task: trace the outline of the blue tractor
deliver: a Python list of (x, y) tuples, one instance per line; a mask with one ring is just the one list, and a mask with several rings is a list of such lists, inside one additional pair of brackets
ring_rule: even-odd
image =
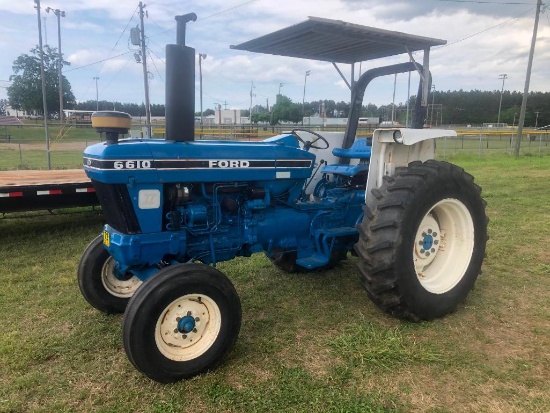
[(422, 129), (425, 111), (420, 104), (411, 129), (378, 129), (370, 139), (355, 139), (363, 96), (367, 83), (376, 76), (418, 70), (419, 64), (407, 63), (366, 71), (354, 85), (352, 100), (353, 104), (342, 146), (330, 149), (339, 162), (328, 164), (315, 155), (329, 150), (329, 140), (317, 133), (297, 129), (259, 142), (246, 142), (194, 140), (194, 78), (195, 50), (184, 45), (185, 23), (197, 17), (192, 14), (178, 17), (178, 44), (167, 46), (166, 139), (118, 139), (130, 129), (130, 115), (118, 112), (95, 112), (92, 118), (94, 127), (105, 134), (106, 141), (86, 148), (83, 166), (97, 193), (106, 222), (103, 232), (86, 247), (77, 272), (81, 293), (92, 306), (106, 313), (124, 312), (123, 339), (126, 352), (133, 366), (155, 381), (170, 382), (191, 377), (216, 367), (234, 346), (241, 326), (241, 302), (230, 280), (215, 267), (218, 262), (262, 252), (280, 269), (287, 272), (310, 271), (334, 267), (350, 253), (356, 255), (361, 282), (372, 301), (387, 313), (413, 321), (429, 320), (449, 314), (466, 298), (480, 271), (487, 239), (487, 220), (480, 188), (466, 172), (451, 164), (434, 160), (434, 137), (457, 135), (452, 131)]

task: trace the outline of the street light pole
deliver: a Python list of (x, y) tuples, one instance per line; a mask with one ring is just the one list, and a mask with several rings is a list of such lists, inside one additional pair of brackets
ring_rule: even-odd
[(307, 78), (311, 72), (312, 71), (308, 70), (305, 73), (304, 81), (303, 98), (303, 111), (302, 122), (302, 126), (304, 125), (303, 120), (305, 116), (305, 97)]
[(279, 84), (278, 95), (282, 94), (281, 93), (281, 87), (283, 87), (283, 83), (281, 83)]
[(139, 4), (139, 10), (141, 33), (141, 48), (142, 56), (143, 72), (144, 80), (145, 102), (147, 137), (151, 139), (152, 135), (151, 114), (150, 109), (149, 90), (148, 75), (147, 62), (146, 49), (144, 29), (144, 16), (145, 14), (143, 10), (145, 6), (142, 1)]
[(199, 69), (200, 89), (200, 119), (201, 127), (203, 124), (203, 99), (202, 78), (202, 60), (207, 58), (207, 54), (199, 53)]
[(44, 126), (45, 134), (46, 145), (47, 163), (47, 167), (49, 171), (51, 169), (50, 152), (48, 130), (48, 125), (47, 121), (48, 115), (47, 109), (46, 86), (45, 80), (44, 61), (44, 57), (42, 39), (42, 32), (40, 10), (40, 0), (34, 0), (36, 5), (38, 22), (39, 41), (40, 57), (41, 81), (42, 85), (43, 109)]
[(53, 9), (47, 6), (46, 10), (48, 13), (51, 11), (55, 14), (57, 18), (58, 30), (58, 54), (59, 52), (58, 61), (58, 71), (59, 93), (59, 120), (62, 125), (64, 120), (63, 105), (63, 100), (62, 77), (62, 63), (61, 40), (61, 31), (60, 18), (65, 16), (65, 12), (58, 9)]
[(96, 111), (99, 111), (99, 107), (98, 92), (98, 83), (99, 77), (93, 77), (94, 81), (95, 79), (96, 87)]
[(430, 120), (430, 128), (432, 127), (433, 119), (434, 102), (435, 98), (435, 86), (436, 85), (432, 84), (432, 104)]
[(502, 84), (500, 100), (499, 107), (497, 122), (497, 126), (499, 127), (500, 121), (501, 110), (503, 94), (504, 86), (505, 81), (508, 76), (506, 75), (508, 74), (500, 74), (498, 79), (502, 79)]

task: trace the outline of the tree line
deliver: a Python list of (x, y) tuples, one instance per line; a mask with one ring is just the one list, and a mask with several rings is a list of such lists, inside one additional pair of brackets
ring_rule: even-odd
[[(465, 91), (461, 89), (457, 91), (431, 91), (428, 99), (429, 105), (425, 122), (431, 125), (450, 124), (477, 124), (497, 122), (501, 95), (501, 91), (483, 91), (479, 90)], [(318, 116), (344, 118), (349, 117), (350, 103), (345, 101), (323, 100), (295, 104), (289, 97), (279, 94), (276, 99), (276, 103), (271, 107), (257, 105), (252, 108), (251, 122), (277, 124), (283, 122), (300, 123), (303, 116)], [(9, 105), (15, 109), (31, 112), (42, 113), (42, 98), (39, 48), (35, 47), (29, 54), (22, 54), (14, 61), (12, 66), (14, 74), (10, 77), (11, 85), (7, 88)], [(83, 102), (77, 102), (73, 94), (70, 82), (62, 75), (64, 108), (82, 110), (116, 110), (126, 112), (133, 116), (145, 116), (145, 104), (88, 100)], [(53, 112), (59, 107), (58, 80), (59, 55), (56, 49), (45, 45), (44, 50), (44, 62), (46, 85), (47, 105)], [(550, 92), (531, 92), (528, 99), (525, 121), (526, 126), (543, 126), (550, 125)], [(361, 117), (377, 117), (382, 121), (390, 121), (393, 111), (395, 119), (404, 125), (407, 117), (407, 104), (402, 102), (395, 105), (390, 104), (378, 106), (371, 103), (365, 104), (362, 109)], [(522, 93), (515, 91), (503, 91), (502, 96), (502, 105), (499, 122), (515, 125), (518, 121), (522, 99)], [(165, 116), (165, 108), (163, 104), (151, 104), (151, 116)], [(214, 109), (207, 109), (202, 116), (214, 115)], [(5, 102), (0, 102), (0, 114), (5, 111)], [(250, 117), (249, 110), (241, 110), (242, 116)], [(410, 97), (410, 108), (414, 106), (415, 96)], [(70, 63), (62, 60), (61, 64), (67, 67)]]

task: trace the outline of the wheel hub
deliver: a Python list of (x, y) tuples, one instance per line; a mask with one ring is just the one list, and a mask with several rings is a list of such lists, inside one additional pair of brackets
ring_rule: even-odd
[(468, 209), (462, 201), (450, 198), (446, 198), (435, 204), (422, 220), (417, 231), (414, 242), (413, 258), (415, 270), (420, 284), (428, 291), (435, 294), (442, 294), (448, 292), (457, 285), (465, 274), (471, 259), (474, 247), (474, 226), (472, 217)]
[(109, 293), (116, 297), (123, 298), (130, 298), (141, 285), (142, 281), (131, 273), (129, 272), (122, 273), (118, 263), (110, 256), (103, 266), (101, 277), (102, 284)]
[(177, 328), (180, 333), (190, 333), (194, 329), (196, 324), (195, 319), (190, 315), (188, 315), (180, 319), (177, 323)]
[(208, 349), (216, 339), (221, 326), (221, 315), (217, 304), (207, 296), (196, 294), (188, 294), (174, 301), (168, 305), (158, 319), (155, 336), (157, 347), (166, 357), (178, 361), (185, 361), (198, 357)]
[(439, 224), (431, 214), (425, 216), (420, 225), (415, 238), (415, 242), (414, 257), (415, 267), (419, 276), (422, 276), (422, 269), (434, 260), (440, 247), (441, 235)]

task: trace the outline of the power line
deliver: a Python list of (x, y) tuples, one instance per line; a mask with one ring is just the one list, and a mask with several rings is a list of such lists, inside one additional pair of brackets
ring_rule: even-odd
[[(150, 49), (147, 49), (148, 53), (151, 58), (150, 60), (154, 67), (159, 77), (163, 84), (164, 82), (165, 84), (164, 80), (161, 75), (155, 63), (153, 58), (152, 57), (152, 53)], [(158, 56), (157, 57), (158, 59)]]
[[(241, 3), (227, 9), (225, 9), (210, 15), (202, 18), (198, 18), (197, 21), (202, 21), (219, 15), (235, 9), (249, 4), (257, 1), (259, 0), (250, 0), (243, 3)], [(172, 28), (164, 30), (165, 31), (158, 32), (153, 35), (154, 36), (161, 34), (163, 34), (169, 31), (174, 31), (175, 29), (173, 26)], [(151, 37), (153, 36), (148, 36)]]
[(514, 5), (532, 5), (532, 3), (526, 2), (514, 2), (492, 1), (470, 0), (439, 0), (437, 1), (446, 2), (465, 3), (486, 4), (495, 4)]
[[(528, 10), (510, 19), (495, 25), (466, 37), (450, 43), (440, 46), (438, 47), (443, 47), (450, 46), (471, 38), (488, 31), (498, 27), (515, 20), (524, 15), (532, 11), (535, 7), (533, 7)], [(444, 0), (439, 0), (442, 1)]]
[(130, 53), (131, 53), (135, 52), (131, 50), (126, 52), (125, 52), (118, 55), (114, 56), (104, 59), (94, 62), (84, 65), (67, 70), (64, 70), (64, 74), (65, 73), (80, 69), (94, 65), (119, 57), (126, 55)]
[(259, 0), (249, 0), (249, 1), (242, 3), (232, 7), (213, 14), (200, 19), (197, 20), (199, 21), (205, 20), (207, 19), (221, 14), (235, 9), (254, 2)]

